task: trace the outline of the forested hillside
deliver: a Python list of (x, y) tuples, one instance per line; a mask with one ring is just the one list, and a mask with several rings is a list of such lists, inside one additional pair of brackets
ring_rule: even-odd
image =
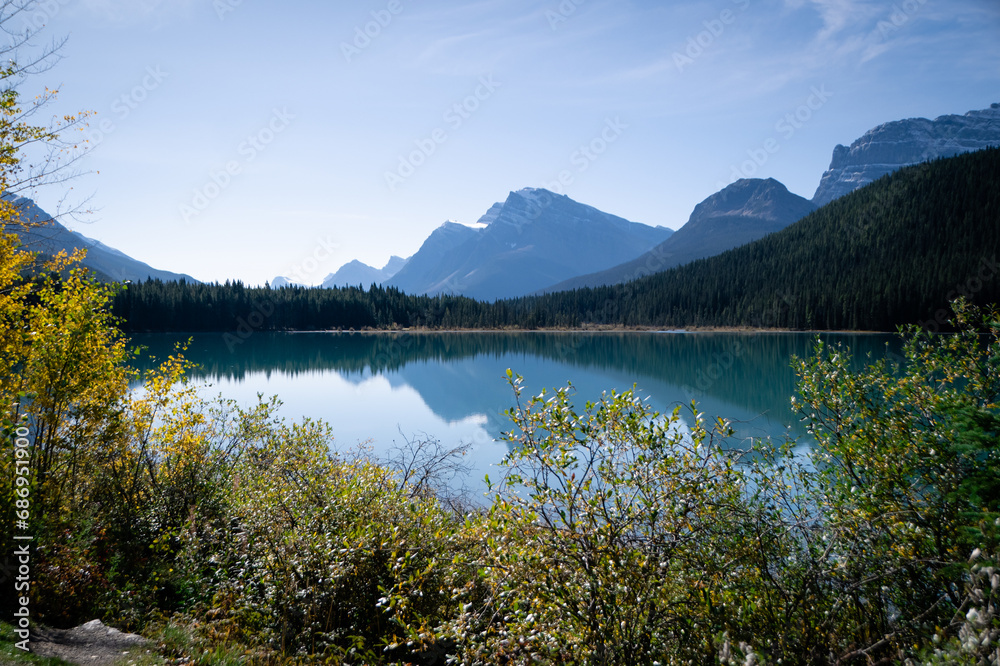
[(749, 327), (815, 329), (893, 330), (902, 323), (931, 323), (960, 294), (979, 304), (996, 302), (1000, 294), (996, 277), (1000, 242), (1000, 149), (990, 149), (902, 169), (826, 206), (780, 232), (728, 252), (622, 285), (584, 289), (486, 304), (460, 297), (412, 297), (392, 288), (357, 289), (248, 288), (239, 283), (220, 285), (149, 282), (130, 286), (115, 302), (115, 313), (126, 320), (129, 330), (297, 330), (414, 327), (441, 328), (534, 328), (591, 325), (650, 327)]
[(538, 299), (537, 310), (562, 317), (571, 312), (583, 322), (665, 326), (751, 326), (805, 329), (855, 329), (892, 330), (899, 324), (925, 322), (963, 292), (976, 303), (996, 302), (1000, 290), (996, 276), (1000, 244), (1000, 150), (992, 149), (903, 169), (830, 204), (784, 230), (738, 249), (623, 285), (556, 294)]
[(773, 179), (741, 179), (707, 198), (696, 206), (686, 223), (668, 239), (637, 258), (604, 271), (576, 277), (545, 289), (547, 293), (622, 283), (719, 254), (754, 241), (781, 230), (796, 222), (815, 210), (816, 206), (809, 201), (788, 191), (784, 185)]

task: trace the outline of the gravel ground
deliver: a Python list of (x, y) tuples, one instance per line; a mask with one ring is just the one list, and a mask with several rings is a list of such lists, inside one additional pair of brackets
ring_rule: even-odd
[(105, 625), (99, 620), (93, 620), (77, 627), (67, 630), (41, 628), (33, 630), (30, 645), (31, 652), (45, 657), (55, 657), (74, 664), (104, 666), (122, 662), (131, 652), (140, 653), (150, 644), (147, 640), (135, 634), (127, 634)]

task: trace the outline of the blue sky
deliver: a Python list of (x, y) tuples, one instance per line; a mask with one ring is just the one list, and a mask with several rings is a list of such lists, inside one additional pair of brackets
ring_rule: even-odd
[[(353, 258), (381, 267), (392, 254), (407, 256), (446, 218), (471, 223), (513, 189), (548, 186), (582, 202), (635, 221), (678, 229), (696, 204), (738, 175), (775, 178), (810, 199), (837, 143), (848, 144), (874, 125), (902, 118), (961, 113), (1000, 101), (1000, 3), (996, 0), (725, 0), (672, 2), (589, 0), (520, 1), (368, 0), (348, 3), (242, 0), (48, 0), (22, 19), (45, 25), (43, 36), (68, 38), (61, 62), (37, 81), (61, 89), (53, 113), (93, 110), (86, 136), (93, 145), (70, 197), (90, 197), (94, 213), (67, 225), (150, 264), (210, 281), (238, 278), (253, 284), (296, 272), (312, 284)], [(38, 203), (51, 211), (65, 191), (38, 191)]]

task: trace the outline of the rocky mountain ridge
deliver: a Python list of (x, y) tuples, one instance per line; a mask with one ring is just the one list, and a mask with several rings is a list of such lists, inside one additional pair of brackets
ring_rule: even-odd
[(819, 207), (856, 189), (902, 167), (935, 159), (1000, 145), (1000, 104), (994, 103), (987, 109), (971, 111), (963, 115), (944, 115), (931, 120), (924, 118), (913, 118), (885, 123), (869, 130), (849, 146), (838, 145), (834, 148), (830, 167), (823, 175), (812, 201)]
[(704, 200), (696, 206), (689, 219), (676, 233), (659, 245), (635, 259), (607, 270), (578, 277), (553, 285), (543, 291), (548, 292), (626, 282), (735, 248), (781, 230), (809, 214), (816, 208), (810, 201), (788, 191), (784, 185), (773, 179), (741, 179)]
[(29, 198), (6, 196), (18, 207), (20, 217), (25, 225), (6, 225), (5, 231), (17, 233), (25, 249), (50, 256), (62, 251), (71, 253), (77, 248), (86, 250), (87, 254), (82, 262), (83, 266), (94, 271), (100, 279), (113, 282), (144, 281), (149, 278), (171, 281), (184, 280), (191, 282), (199, 282), (191, 276), (154, 268), (102, 243), (70, 230), (53, 218)]
[(449, 222), (435, 230), (416, 254), (387, 284), (413, 294), (460, 294), (484, 300), (522, 296), (563, 280), (598, 269), (607, 268), (640, 255), (671, 235), (671, 230), (632, 222), (543, 189), (526, 188), (509, 194), (504, 202), (495, 204), (478, 220), (476, 229)]

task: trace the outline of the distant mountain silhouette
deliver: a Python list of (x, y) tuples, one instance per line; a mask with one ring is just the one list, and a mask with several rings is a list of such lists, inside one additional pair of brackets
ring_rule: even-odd
[(9, 196), (5, 198), (17, 204), (22, 222), (33, 226), (5, 225), (5, 231), (17, 233), (26, 249), (50, 256), (62, 251), (70, 253), (77, 249), (85, 249), (88, 253), (81, 265), (92, 270), (101, 280), (115, 282), (130, 281), (137, 282), (152, 278), (167, 281), (186, 280), (190, 282), (198, 282), (191, 276), (153, 268), (147, 264), (132, 258), (120, 251), (68, 229), (35, 204), (31, 199)]
[(527, 188), (510, 194), (505, 202), (494, 204), (479, 221), (479, 229), (448, 222), (435, 230), (415, 255), (387, 284), (413, 294), (453, 293), (488, 300), (526, 295), (567, 278), (610, 267), (639, 255), (669, 237), (673, 232), (666, 228), (635, 223), (542, 189)]
[(373, 284), (382, 284), (392, 277), (406, 264), (407, 260), (393, 255), (384, 267), (380, 269), (371, 266), (357, 260), (352, 261), (340, 267), (337, 271), (326, 276), (322, 283), (322, 287), (326, 288), (352, 286), (362, 286), (367, 287)]
[(696, 206), (687, 223), (667, 240), (635, 259), (603, 271), (574, 278), (548, 287), (546, 292), (621, 283), (720, 253), (756, 240), (786, 227), (804, 217), (815, 209), (814, 205), (804, 198), (789, 192), (781, 183), (773, 179), (741, 179), (709, 197)]

